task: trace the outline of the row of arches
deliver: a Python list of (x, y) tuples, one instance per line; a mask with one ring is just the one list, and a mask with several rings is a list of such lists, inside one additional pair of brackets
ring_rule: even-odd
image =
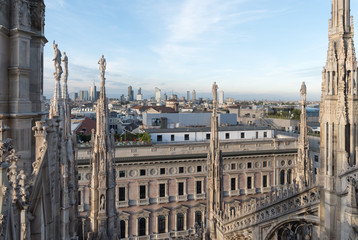
[[(157, 233), (159, 234), (166, 233), (168, 228), (167, 223), (167, 218), (168, 216), (163, 215), (159, 215), (156, 220), (157, 220)], [(149, 221), (150, 220), (143, 217), (140, 218), (139, 217), (137, 221), (138, 227), (138, 233), (137, 231), (138, 236), (143, 236), (147, 235), (148, 229), (147, 230), (148, 225), (147, 221)], [(185, 214), (181, 213), (177, 213), (175, 217), (176, 217), (176, 231), (181, 231), (186, 230), (186, 223)], [(126, 234), (127, 229), (126, 222), (126, 221), (122, 220), (120, 222), (120, 237), (125, 239), (128, 234)], [(197, 224), (201, 225), (203, 220), (203, 216), (201, 211), (196, 211), (195, 214), (195, 224)]]
[(288, 171), (282, 170), (280, 172), (280, 184), (283, 185), (287, 183), (290, 184), (292, 184), (292, 170), (290, 169), (286, 170)]

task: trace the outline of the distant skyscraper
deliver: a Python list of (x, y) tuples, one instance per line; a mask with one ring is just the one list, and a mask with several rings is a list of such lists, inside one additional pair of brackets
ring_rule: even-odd
[(86, 90), (80, 90), (79, 93), (79, 100), (86, 101), (90, 100), (89, 99), (89, 92)]
[(166, 102), (167, 100), (167, 94), (165, 92), (163, 95), (163, 101)]
[(187, 99), (185, 100), (189, 101), (190, 99), (190, 91), (187, 91)]
[(71, 98), (74, 102), (78, 97), (78, 94), (79, 93), (75, 92), (71, 94)]
[(137, 101), (142, 101), (143, 99), (143, 94), (141, 92), (141, 88), (139, 88), (138, 91), (136, 98)]
[(196, 99), (196, 92), (194, 89), (192, 92), (192, 101), (195, 101)]
[(224, 102), (224, 91), (222, 90), (220, 90), (219, 93), (218, 103), (221, 104), (225, 103)]
[(125, 100), (125, 97), (123, 93), (120, 98), (121, 103), (122, 102), (125, 102), (126, 98)]
[(93, 86), (90, 87), (90, 96), (89, 96), (91, 101), (95, 101), (97, 100), (96, 93), (97, 92), (96, 89), (95, 82), (93, 82)]
[(162, 101), (161, 100), (161, 90), (159, 88), (155, 87), (155, 100), (158, 102)]
[(128, 101), (133, 101), (134, 99), (134, 91), (132, 90), (132, 86), (129, 86), (128, 89)]

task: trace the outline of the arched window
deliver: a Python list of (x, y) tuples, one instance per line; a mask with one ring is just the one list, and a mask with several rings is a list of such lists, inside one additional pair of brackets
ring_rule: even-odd
[(166, 226), (166, 220), (165, 216), (161, 215), (159, 216), (158, 217), (158, 233), (165, 233), (166, 228), (165, 224)]
[(184, 214), (182, 213), (178, 213), (177, 216), (177, 231), (181, 231), (184, 230)]
[(283, 185), (284, 185), (285, 181), (285, 172), (286, 171), (282, 170), (280, 172), (280, 184)]
[(202, 212), (200, 211), (196, 211), (195, 214), (195, 223), (199, 224), (200, 226), (202, 222)]
[(292, 171), (290, 168), (287, 173), (287, 180), (288, 184), (291, 184), (292, 182)]
[(125, 238), (126, 234), (126, 224), (124, 220), (121, 220), (120, 223), (120, 238)]
[(146, 235), (146, 220), (145, 218), (142, 218), (138, 219), (138, 234), (139, 236), (143, 236)]

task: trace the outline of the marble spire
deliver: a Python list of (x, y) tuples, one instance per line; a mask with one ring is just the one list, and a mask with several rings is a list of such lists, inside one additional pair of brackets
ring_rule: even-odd
[(353, 19), (350, 15), (350, 0), (332, 0), (332, 7), (330, 23), (330, 34), (340, 34), (351, 33), (352, 29), (351, 30), (351, 26), (353, 26)]
[(310, 164), (309, 153), (309, 141), (307, 133), (307, 125), (306, 96), (307, 92), (305, 82), (302, 82), (301, 88), (300, 90), (301, 100), (300, 102), (301, 106), (300, 129), (300, 133), (298, 143), (298, 163), (297, 182), (301, 183), (305, 186), (308, 186), (310, 183), (312, 171)]
[(97, 102), (96, 123), (96, 132), (92, 134), (92, 164), (90, 204), (91, 205), (90, 212), (90, 227), (91, 231), (88, 235), (89, 238), (98, 239), (117, 239), (119, 227), (118, 224), (118, 214), (115, 205), (115, 170), (114, 165), (115, 157), (114, 134), (113, 132), (109, 133), (108, 112), (108, 106), (105, 88), (105, 80), (106, 60), (103, 55), (98, 62), (101, 73), (101, 80), (100, 97)]
[(206, 234), (209, 239), (216, 239), (216, 222), (215, 215), (220, 213), (223, 209), (223, 164), (222, 153), (219, 146), (218, 124), (217, 107), (218, 104), (217, 99), (217, 92), (218, 86), (215, 81), (212, 87), (213, 103), (213, 110), (211, 118), (211, 129), (210, 150), (208, 154), (207, 163), (208, 174), (207, 177), (207, 219)]

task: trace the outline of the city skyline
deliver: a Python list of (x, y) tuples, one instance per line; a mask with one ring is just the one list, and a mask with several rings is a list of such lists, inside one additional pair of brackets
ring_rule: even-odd
[[(207, 1), (200, 0), (190, 1), (152, 1), (144, 3), (140, 1), (124, 2), (105, 2), (90, 1), (85, 6), (79, 1), (60, 1), (48, 0), (47, 5), (45, 33), (49, 42), (55, 39), (61, 51), (66, 51), (69, 58), (69, 92), (79, 91), (86, 85), (90, 86), (94, 80), (98, 86), (99, 80), (97, 61), (98, 56), (104, 54), (108, 62), (108, 71), (107, 80), (109, 97), (120, 97), (130, 84), (134, 89), (142, 88), (144, 98), (151, 98), (155, 86), (169, 94), (173, 89), (181, 96), (186, 96), (186, 91), (196, 90), (198, 97), (210, 97), (210, 84), (215, 81), (219, 84), (227, 97), (238, 99), (299, 100), (298, 90), (302, 81), (306, 82), (308, 90), (308, 100), (320, 100), (322, 69), (326, 61), (328, 20), (331, 4), (322, 0), (311, 1), (309, 7), (306, 1), (278, 1), (272, 2), (265, 0), (245, 1), (247, 0), (221, 2), (213, 0)], [(53, 75), (52, 50), (51, 44), (45, 44), (44, 94), (51, 98), (54, 85)], [(357, 16), (358, 3), (352, 2), (352, 15)], [(83, 28), (86, 24), (92, 28)]]

